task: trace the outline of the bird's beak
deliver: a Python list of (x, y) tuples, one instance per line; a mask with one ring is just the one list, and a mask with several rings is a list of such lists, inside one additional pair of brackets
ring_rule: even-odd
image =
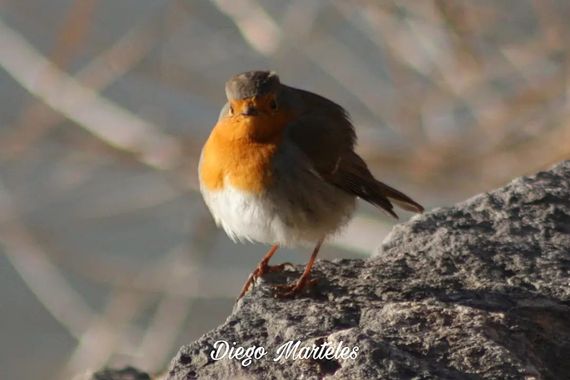
[(253, 104), (248, 104), (243, 107), (241, 114), (245, 116), (253, 116), (258, 114), (257, 110)]

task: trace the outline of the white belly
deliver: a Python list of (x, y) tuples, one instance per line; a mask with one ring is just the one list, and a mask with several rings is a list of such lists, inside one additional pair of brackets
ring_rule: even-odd
[(261, 195), (250, 194), (234, 188), (227, 184), (222, 190), (210, 191), (202, 188), (202, 194), (217, 224), (222, 227), (233, 241), (244, 240), (291, 246), (302, 244), (313, 244), (319, 240), (339, 230), (349, 219), (355, 207), (355, 198), (329, 185), (320, 184), (316, 189), (308, 183), (301, 182), (296, 184), (295, 189), (284, 186)]

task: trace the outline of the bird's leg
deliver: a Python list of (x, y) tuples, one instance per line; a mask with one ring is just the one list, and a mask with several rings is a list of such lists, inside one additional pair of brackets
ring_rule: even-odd
[(274, 272), (279, 271), (283, 269), (287, 263), (274, 266), (269, 266), (269, 262), (271, 258), (275, 253), (279, 247), (277, 244), (271, 247), (266, 254), (262, 259), (256, 268), (252, 273), (255, 277), (260, 277), (269, 272)]
[(324, 239), (320, 239), (314, 249), (308, 262), (303, 273), (299, 279), (291, 284), (276, 286), (276, 296), (281, 297), (291, 297), (295, 295), (300, 293), (306, 286), (311, 286), (315, 284), (318, 280), (311, 280), (310, 277), (311, 270), (314, 264), (319, 251)]
[(291, 265), (290, 263), (286, 263), (274, 266), (270, 266), (269, 262), (271, 258), (279, 248), (279, 245), (276, 244), (271, 247), (263, 258), (254, 270), (249, 276), (242, 289), (238, 298), (238, 300), (242, 298), (247, 291), (254, 285), (256, 280), (264, 275), (269, 272), (275, 272), (283, 270), (287, 265)]

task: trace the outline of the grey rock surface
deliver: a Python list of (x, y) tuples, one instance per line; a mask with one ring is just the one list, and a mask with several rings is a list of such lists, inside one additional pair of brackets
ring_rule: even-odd
[[(570, 161), (566, 161), (548, 171), (517, 179), (503, 188), (477, 196), (453, 207), (436, 209), (395, 227), (375, 256), (368, 260), (351, 260), (319, 261), (313, 274), (320, 282), (305, 294), (295, 299), (274, 299), (272, 285), (291, 281), (300, 275), (301, 266), (292, 271), (268, 275), (240, 302), (224, 324), (181, 349), (171, 364), (168, 379), (413, 379), (570, 379)], [(301, 341), (301, 346), (331, 344), (359, 348), (357, 358), (315, 358), (273, 361), (278, 347), (288, 341)], [(263, 346), (269, 354), (245, 367), (236, 359), (213, 360), (211, 356), (215, 342), (221, 340), (244, 347)]]

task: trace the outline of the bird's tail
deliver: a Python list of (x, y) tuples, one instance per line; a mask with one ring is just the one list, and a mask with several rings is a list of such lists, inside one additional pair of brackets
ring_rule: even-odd
[(393, 211), (394, 207), (392, 202), (405, 210), (420, 213), (424, 211), (423, 207), (408, 196), (397, 190), (375, 179), (360, 156), (353, 152), (348, 152), (339, 163), (337, 169), (331, 176), (330, 181), (344, 190), (355, 195), (387, 212), (394, 217), (398, 218), (397, 214)]
[(409, 211), (418, 213), (422, 213), (424, 211), (424, 207), (419, 204), (412, 199), (408, 196), (397, 190), (375, 179), (375, 184), (378, 192), (403, 209)]

